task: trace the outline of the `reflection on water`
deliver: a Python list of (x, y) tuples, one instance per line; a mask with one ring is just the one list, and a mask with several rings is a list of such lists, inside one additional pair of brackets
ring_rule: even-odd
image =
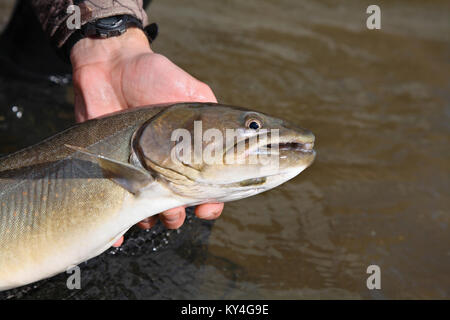
[[(160, 35), (153, 50), (163, 53), (189, 72), (211, 85), (220, 102), (251, 107), (311, 129), (316, 135), (318, 156), (314, 165), (292, 181), (270, 192), (228, 204), (223, 215), (212, 227), (193, 218), (178, 233), (172, 232), (173, 244), (153, 252), (153, 238), (166, 239), (160, 226), (157, 236), (135, 230), (128, 236), (127, 249), (117, 255), (107, 254), (87, 263), (83, 270), (90, 274), (84, 289), (78, 292), (63, 290), (65, 277), (61, 276), (15, 295), (26, 298), (64, 297), (73, 298), (119, 297), (124, 298), (450, 298), (449, 171), (450, 70), (449, 3), (444, 1), (381, 1), (382, 30), (370, 31), (365, 28), (365, 10), (370, 3), (365, 1), (277, 1), (245, 1), (167, 0), (154, 2), (149, 10), (152, 21), (160, 23)], [(0, 81), (0, 152), (5, 153), (31, 143), (72, 123), (70, 90), (64, 86), (2, 77)], [(367, 290), (366, 267), (375, 263), (381, 267), (382, 290)], [(21, 119), (10, 109), (16, 105), (23, 113)]]

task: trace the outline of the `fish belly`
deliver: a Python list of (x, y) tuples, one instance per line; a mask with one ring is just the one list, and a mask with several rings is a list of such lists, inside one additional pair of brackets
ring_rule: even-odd
[[(68, 268), (99, 254), (105, 250), (122, 234), (130, 227), (119, 216), (124, 200), (128, 193), (110, 180), (103, 178), (99, 172), (90, 172), (85, 163), (72, 162), (56, 164), (54, 168), (48, 168), (46, 173), (40, 176), (28, 176), (28, 179), (15, 181), (14, 177), (9, 178), (1, 177), (3, 181), (2, 186), (8, 186), (0, 191), (0, 290), (16, 287), (42, 279), (64, 271)], [(7, 178), (10, 183), (4, 183)]]

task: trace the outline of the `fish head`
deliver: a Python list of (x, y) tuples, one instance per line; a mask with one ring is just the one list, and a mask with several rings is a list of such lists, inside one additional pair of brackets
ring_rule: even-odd
[(139, 128), (132, 141), (133, 151), (143, 166), (162, 182), (176, 193), (202, 202), (215, 201), (229, 201), (244, 198), (273, 188), (296, 176), (313, 163), (315, 158), (314, 143), (314, 135), (310, 131), (262, 113), (238, 107), (207, 103), (188, 103), (175, 105), (159, 113)]

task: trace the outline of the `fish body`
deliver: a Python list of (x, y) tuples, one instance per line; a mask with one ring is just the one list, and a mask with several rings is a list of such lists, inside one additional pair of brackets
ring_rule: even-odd
[[(197, 103), (138, 108), (78, 124), (40, 143), (0, 159), (0, 291), (23, 285), (52, 276), (104, 252), (134, 224), (145, 218), (178, 206), (188, 206), (215, 201), (228, 201), (245, 197), (264, 191), (296, 175), (313, 161), (315, 155), (307, 149), (307, 159), (274, 183), (265, 187), (252, 182), (256, 175), (227, 181), (222, 177), (235, 176), (239, 165), (189, 165), (170, 158), (170, 148), (176, 142), (170, 141), (171, 132), (178, 127), (192, 132), (192, 123), (201, 118), (208, 128), (215, 126), (224, 130), (223, 117), (228, 117), (230, 128), (246, 126), (242, 117), (252, 112), (245, 109), (218, 105)], [(308, 136), (309, 141), (314, 137), (307, 132), (289, 128), (293, 136)]]

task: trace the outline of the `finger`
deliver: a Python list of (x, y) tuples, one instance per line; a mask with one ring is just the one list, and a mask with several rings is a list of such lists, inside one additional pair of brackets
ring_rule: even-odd
[(158, 216), (151, 216), (141, 221), (137, 224), (139, 228), (146, 230), (151, 228), (156, 224), (158, 220)]
[(75, 97), (75, 113), (77, 121), (80, 122), (107, 114), (113, 112), (121, 110), (123, 106), (127, 103), (119, 100), (116, 92), (110, 80), (110, 76), (109, 72), (105, 72), (101, 68), (94, 66), (77, 69), (73, 75), (73, 82)]
[(122, 236), (111, 246), (116, 247), (120, 247), (123, 243), (124, 241), (124, 237)]
[(160, 214), (159, 217), (160, 219), (168, 229), (176, 229), (180, 227), (183, 223), (185, 219), (186, 215), (184, 207), (178, 207), (166, 211)]
[(194, 86), (194, 90), (191, 90), (192, 94), (190, 98), (191, 98), (192, 101), (203, 102), (208, 102), (217, 103), (217, 100), (213, 92), (210, 87), (206, 84), (202, 82), (197, 80), (195, 85)]
[(224, 207), (224, 203), (206, 203), (208, 204), (203, 204), (196, 207), (195, 212), (196, 216), (202, 219), (210, 220), (218, 218), (222, 212)]

